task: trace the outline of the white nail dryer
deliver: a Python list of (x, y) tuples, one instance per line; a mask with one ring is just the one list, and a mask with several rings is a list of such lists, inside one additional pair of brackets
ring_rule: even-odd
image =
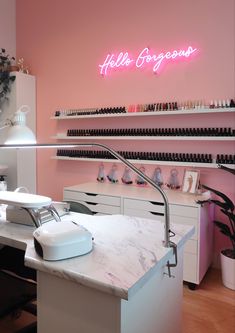
[(60, 260), (83, 255), (88, 253), (92, 251), (92, 234), (85, 228), (77, 223), (73, 221), (67, 221), (57, 222), (53, 221), (44, 224), (35, 230), (33, 234), (34, 238), (34, 244), (36, 252), (45, 260), (52, 261)]

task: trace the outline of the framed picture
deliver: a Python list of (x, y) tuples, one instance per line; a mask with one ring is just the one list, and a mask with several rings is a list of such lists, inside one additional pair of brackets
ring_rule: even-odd
[(196, 192), (198, 187), (199, 181), (200, 172), (195, 170), (185, 170), (184, 174), (182, 187), (182, 191), (188, 193), (194, 193)]

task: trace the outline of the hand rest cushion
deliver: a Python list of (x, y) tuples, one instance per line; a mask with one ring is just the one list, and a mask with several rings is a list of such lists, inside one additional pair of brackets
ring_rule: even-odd
[(48, 197), (33, 194), (17, 192), (9, 191), (0, 191), (0, 203), (5, 204), (26, 208), (40, 208), (45, 206), (49, 206), (52, 202), (52, 199)]

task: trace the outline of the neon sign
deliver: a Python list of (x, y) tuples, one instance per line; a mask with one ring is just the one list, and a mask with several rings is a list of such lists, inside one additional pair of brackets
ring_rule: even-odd
[(113, 69), (126, 68), (130, 67), (143, 68), (149, 65), (152, 66), (153, 73), (158, 73), (161, 65), (168, 60), (173, 60), (181, 58), (188, 58), (198, 49), (191, 47), (193, 46), (188, 46), (188, 48), (179, 50), (168, 51), (164, 53), (154, 54), (150, 54), (150, 49), (146, 47), (140, 52), (136, 58), (131, 57), (128, 52), (121, 52), (117, 55), (113, 54), (108, 54), (102, 64), (99, 64), (100, 70), (100, 75), (107, 75), (110, 70)]

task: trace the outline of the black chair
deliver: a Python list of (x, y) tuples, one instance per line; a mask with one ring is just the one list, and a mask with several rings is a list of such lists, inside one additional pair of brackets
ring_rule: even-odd
[[(23, 310), (31, 313), (36, 316), (36, 305), (34, 302), (36, 299), (37, 294), (36, 291), (36, 274), (35, 270), (28, 268), (24, 266), (24, 251), (6, 246), (0, 250), (0, 318), (3, 318), (9, 315), (13, 315), (18, 314)], [(19, 330), (14, 333), (33, 333), (37, 332), (37, 325), (36, 321)]]
[(68, 201), (66, 200), (64, 201), (70, 204), (70, 209), (69, 209), (70, 211), (84, 214), (93, 215), (93, 212), (86, 206), (78, 202), (72, 201)]

